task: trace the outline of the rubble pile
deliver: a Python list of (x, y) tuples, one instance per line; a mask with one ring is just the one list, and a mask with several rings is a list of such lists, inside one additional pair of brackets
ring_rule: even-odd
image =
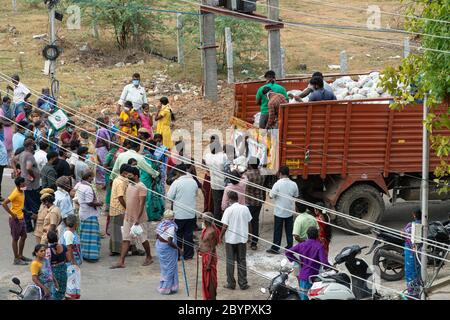
[(383, 89), (379, 87), (380, 81), (380, 76), (379, 72), (373, 72), (368, 75), (360, 75), (358, 81), (353, 80), (351, 77), (347, 76), (341, 77), (334, 81), (331, 85), (336, 96), (337, 100), (354, 100), (370, 98), (369, 99), (384, 97), (389, 97), (389, 94), (385, 93)]

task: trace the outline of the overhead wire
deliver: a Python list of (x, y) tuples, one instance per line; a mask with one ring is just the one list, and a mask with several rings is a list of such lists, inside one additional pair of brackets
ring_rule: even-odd
[[(233, 233), (241, 237), (246, 237), (250, 236), (268, 244), (276, 247), (287, 252), (290, 252), (303, 258), (314, 262), (325, 267), (331, 267), (321, 262), (288, 249), (282, 247), (263, 238), (250, 233), (243, 235), (233, 230), (227, 229), (228, 231)], [(196, 210), (194, 210), (181, 203), (171, 199), (167, 196), (145, 187), (149, 191), (154, 194), (163, 198), (173, 203), (177, 203), (177, 205), (183, 208), (194, 212), (202, 217), (206, 214)], [(10, 122), (15, 124), (15, 125), (31, 132), (31, 130), (21, 125), (17, 122), (10, 119), (0, 114), (0, 117)], [(112, 171), (107, 168), (100, 165), (89, 159), (84, 160), (90, 162), (95, 166), (99, 167), (108, 172), (112, 173)], [(41, 137), (45, 140), (52, 144), (56, 144), (59, 148), (71, 152), (68, 149), (58, 145), (57, 143), (47, 138)], [(379, 288), (383, 288), (399, 293), (401, 292), (396, 290), (379, 284)], [(219, 219), (210, 216), (207, 217), (215, 222), (222, 223)], [(365, 282), (370, 283), (368, 280), (354, 275), (352, 275), (354, 278), (359, 279)], [(333, 267), (334, 270), (339, 272), (339, 270)], [(413, 296), (409, 298), (415, 299)], [(415, 252), (418, 250), (411, 250)], [(132, 182), (135, 184), (137, 182)]]
[[(367, 225), (375, 227), (379, 229), (393, 232), (407, 236), (409, 236), (402, 231), (387, 227), (345, 214), (328, 208), (322, 207), (304, 200), (292, 197), (279, 193), (276, 195), (307, 206), (320, 210), (324, 210), (332, 214), (343, 217), (343, 218)], [(421, 240), (431, 246), (437, 247), (443, 250), (448, 250), (448, 249), (440, 246), (442, 244), (432, 240), (422, 238)], [(348, 232), (362, 235), (371, 239), (376, 239), (366, 235), (344, 227), (330, 223), (330, 225)], [(155, 147), (129, 134), (126, 134), (122, 132), (116, 134), (127, 136), (134, 140), (139, 141), (149, 148), (157, 149)], [(251, 183), (247, 183), (247, 184), (270, 193), (270, 189)], [(144, 157), (149, 160), (158, 162), (165, 165), (175, 168), (175, 166), (171, 166), (156, 159)], [(231, 179), (236, 180), (233, 176), (220, 171), (218, 172)], [(95, 134), (81, 127), (77, 126), (76, 127), (91, 135), (95, 135)], [(177, 155), (176, 156), (177, 159), (184, 159), (191, 163), (191, 159)], [(213, 169), (202, 165), (202, 168), (209, 170)], [(250, 196), (237, 192), (244, 196), (250, 199)], [(49, 112), (41, 110), (43, 112), (49, 115), (51, 114)], [(268, 205), (275, 207), (275, 205), (269, 202)], [(198, 176), (196, 177), (204, 181), (205, 179)], [(95, 122), (91, 122), (91, 124), (96, 125), (96, 120), (94, 119)], [(123, 147), (116, 143), (112, 143), (119, 147)], [(265, 203), (261, 199), (253, 199)], [(75, 116), (80, 117), (76, 111), (75, 112)], [(52, 104), (56, 107), (63, 109), (55, 104)], [(91, 118), (88, 115), (83, 115), (87, 118)], [(437, 245), (430, 244), (434, 241)], [(292, 211), (296, 215), (299, 213)], [(0, 77), (3, 75), (0, 71)], [(70, 111), (70, 107), (66, 106), (69, 109)]]
[[(398, 33), (415, 35), (418, 36), (425, 36), (446, 39), (450, 39), (450, 36), (437, 35), (418, 32), (408, 31), (409, 30), (391, 28), (387, 29), (382, 28), (378, 29), (371, 29), (367, 28), (367, 25), (357, 23), (358, 26), (366, 27), (365, 31), (369, 32), (378, 31)], [(315, 15), (310, 13), (295, 10), (291, 8), (283, 7), (272, 6), (268, 4), (264, 4), (256, 2), (257, 7), (258, 6), (275, 9), (281, 11), (297, 13), (307, 16), (323, 19), (324, 16)], [(329, 17), (327, 15), (326, 20), (330, 19), (340, 21), (356, 23), (354, 20), (339, 18)], [(241, 0), (244, 2), (251, 3), (255, 3), (248, 0)], [(322, 26), (317, 26), (320, 27)]]
[[(281, 23), (285, 25), (312, 30), (311, 32), (326, 34), (346, 40), (353, 40), (348, 38), (349, 37), (365, 40), (365, 42), (369, 41), (393, 45), (403, 47), (403, 43), (399, 43), (390, 41), (382, 40), (381, 39), (362, 36), (339, 32), (332, 31), (328, 30), (317, 30), (317, 27), (311, 27), (297, 22), (283, 21), (275, 20), (267, 18), (264, 18), (265, 21), (279, 24)], [(412, 45), (410, 45), (410, 48), (414, 48), (419, 50), (435, 52), (450, 54), (450, 51)], [(205, 5), (199, 3), (193, 2), (186, 0), (177, 0), (179, 1), (191, 4), (191, 5), (202, 6), (208, 8), (214, 9), (216, 7)], [(239, 12), (232, 13), (236, 16), (239, 16), (250, 19), (254, 16)]]

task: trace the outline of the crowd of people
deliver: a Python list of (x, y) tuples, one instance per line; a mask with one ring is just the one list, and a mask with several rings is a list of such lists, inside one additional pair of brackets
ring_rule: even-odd
[[(203, 162), (209, 170), (201, 184), (194, 161), (183, 157), (184, 141), (172, 141), (171, 124), (176, 119), (167, 97), (161, 98), (155, 114), (150, 113), (147, 99), (138, 74), (134, 74), (131, 83), (125, 87), (119, 100), (115, 116), (104, 115), (96, 120), (96, 131), (90, 132), (78, 125), (73, 116), (62, 131), (54, 130), (49, 120), (49, 114), (57, 108), (56, 101), (45, 88), (35, 106), (29, 101), (31, 93), (20, 81), (18, 75), (13, 77), (13, 99), (4, 95), (0, 118), (0, 170), (8, 166), (12, 168), (15, 188), (6, 199), (1, 199), (4, 208), (9, 215), (14, 265), (30, 265), (33, 282), (41, 288), (45, 297), (53, 299), (78, 299), (80, 295), (80, 275), (83, 262), (95, 263), (101, 260), (101, 239), (109, 236), (109, 255), (118, 259), (111, 269), (125, 268), (127, 255), (145, 256), (142, 266), (153, 264), (150, 222), (157, 222), (155, 244), (161, 275), (158, 291), (162, 294), (174, 294), (179, 290), (178, 260), (192, 260), (198, 253), (202, 261), (202, 291), (204, 299), (216, 299), (218, 283), (218, 246), (223, 242), (225, 249), (226, 275), (225, 289), (236, 289), (235, 268), (237, 264), (237, 283), (242, 291), (249, 288), (247, 276), (247, 245), (252, 250), (258, 250), (260, 216), (266, 197), (265, 178), (260, 171), (261, 164), (259, 158), (249, 157), (243, 161), (236, 156), (233, 146), (223, 145), (217, 135), (212, 136)], [(301, 196), (297, 184), (291, 180), (288, 167), (280, 167), (277, 180), (268, 196), (275, 202), (273, 244), (267, 253), (276, 254), (281, 253), (284, 226), (287, 247), (303, 256), (299, 280), (302, 298), (307, 299), (305, 292), (310, 286), (309, 276), (318, 273), (321, 265), (307, 262), (314, 260), (329, 266), (327, 258), (331, 239), (330, 217), (324, 211), (299, 206), (294, 199)], [(257, 96), (261, 105), (261, 112), (268, 110), (268, 116), (261, 118), (261, 127), (267, 128), (275, 123), (272, 105), (283, 102), (286, 91), (275, 83), (275, 75), (269, 71), (266, 75), (268, 83)], [(33, 260), (23, 255), (28, 233), (33, 233), (36, 243)], [(103, 233), (100, 224), (101, 211), (107, 215), (106, 228)], [(203, 208), (199, 205), (201, 193), (204, 199)], [(287, 255), (290, 260), (297, 259), (288, 251)], [(140, 243), (145, 250), (137, 249)], [(301, 213), (294, 219), (295, 211)]]

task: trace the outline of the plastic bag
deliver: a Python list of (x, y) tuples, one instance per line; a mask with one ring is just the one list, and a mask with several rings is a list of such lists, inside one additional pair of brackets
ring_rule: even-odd
[(143, 231), (144, 231), (142, 227), (140, 226), (142, 225), (133, 225), (130, 229), (130, 234), (135, 237), (140, 237), (138, 236), (142, 235)]
[(66, 297), (67, 297), (71, 299), (79, 299), (81, 291), (80, 292), (81, 280), (81, 272), (79, 266), (69, 265), (67, 269), (67, 278)]

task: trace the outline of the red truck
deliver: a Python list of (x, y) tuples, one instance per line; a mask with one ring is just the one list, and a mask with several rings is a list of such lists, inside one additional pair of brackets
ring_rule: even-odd
[[(272, 142), (271, 158), (275, 159), (267, 173), (273, 176), (280, 165), (288, 165), (293, 180), (298, 183), (303, 199), (313, 202), (320, 200), (338, 211), (376, 223), (380, 222), (385, 210), (383, 195), (387, 195), (394, 204), (399, 197), (405, 200), (418, 200), (420, 191), (422, 160), (422, 120), (423, 106), (419, 104), (409, 105), (399, 112), (389, 108), (389, 98), (374, 99), (327, 101), (285, 104), (280, 108), (278, 131)], [(253, 130), (253, 117), (260, 111), (255, 98), (258, 88), (265, 84), (262, 80), (235, 84), (235, 106), (233, 124), (238, 132)], [(297, 89), (304, 90), (309, 83), (310, 77), (301, 77), (278, 80), (279, 84), (285, 87), (287, 91)], [(341, 217), (334, 217), (341, 226), (357, 231), (367, 233), (371, 231), (369, 226)], [(447, 199), (449, 195), (437, 195), (434, 184), (430, 183), (430, 199)], [(441, 162), (431, 149), (430, 154), (430, 171)], [(450, 135), (450, 129), (434, 132)], [(325, 76), (326, 81), (333, 80), (337, 75)], [(449, 105), (443, 105), (441, 110), (447, 112)], [(435, 178), (430, 172), (430, 180)]]

